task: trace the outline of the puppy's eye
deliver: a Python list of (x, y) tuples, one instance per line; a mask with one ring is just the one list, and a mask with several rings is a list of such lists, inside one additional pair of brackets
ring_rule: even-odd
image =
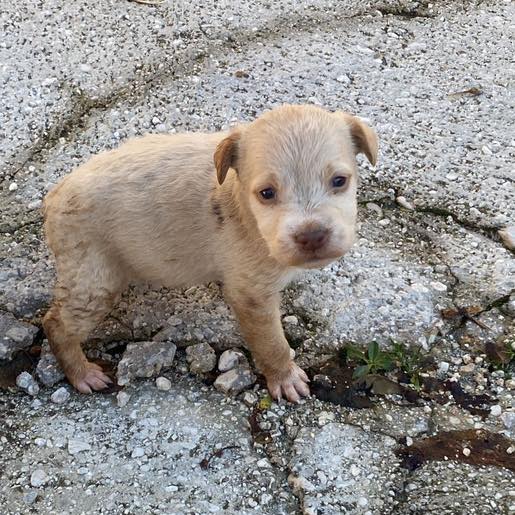
[(271, 200), (275, 198), (276, 194), (275, 190), (272, 188), (265, 188), (259, 192), (260, 196), (265, 200)]
[(344, 176), (337, 176), (332, 179), (331, 184), (333, 188), (340, 188), (344, 187), (347, 183), (348, 181), (348, 177)]

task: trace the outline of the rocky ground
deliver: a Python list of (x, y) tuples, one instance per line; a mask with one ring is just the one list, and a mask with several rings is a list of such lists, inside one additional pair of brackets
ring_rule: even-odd
[[(515, 412), (514, 408), (515, 216), (513, 105), (514, 5), (508, 1), (365, 1), (187, 2), (166, 0), (157, 6), (120, 0), (72, 2), (25, 0), (2, 5), (0, 151), (0, 512), (5, 513), (128, 513), (484, 514), (515, 513)], [(221, 129), (285, 102), (313, 103), (358, 113), (376, 127), (382, 145), (376, 170), (361, 161), (360, 238), (354, 250), (340, 262), (306, 276), (284, 293), (284, 326), (300, 363), (310, 372), (315, 396), (295, 406), (271, 403), (247, 356), (237, 329), (216, 285), (197, 286), (184, 291), (131, 291), (90, 340), (89, 356), (118, 371), (120, 385), (104, 395), (78, 396), (62, 379), (39, 328), (50, 298), (54, 266), (42, 239), (40, 207), (43, 196), (61, 177), (93, 154), (138, 133)], [(368, 362), (360, 380), (351, 377)]]

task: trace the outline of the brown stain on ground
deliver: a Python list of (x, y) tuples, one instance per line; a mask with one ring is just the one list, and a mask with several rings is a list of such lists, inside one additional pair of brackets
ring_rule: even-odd
[(440, 461), (453, 460), (473, 465), (492, 466), (508, 469), (515, 472), (515, 454), (509, 454), (507, 449), (515, 449), (515, 443), (502, 435), (483, 430), (470, 429), (457, 431), (441, 432), (435, 436), (416, 440), (412, 445), (400, 447), (395, 453), (401, 458), (401, 466), (412, 471), (417, 469), (429, 461)]

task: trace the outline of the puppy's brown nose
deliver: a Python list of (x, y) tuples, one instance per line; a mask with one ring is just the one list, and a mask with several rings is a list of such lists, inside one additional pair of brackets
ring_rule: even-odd
[(293, 238), (302, 251), (313, 251), (317, 250), (321, 248), (327, 243), (329, 236), (329, 230), (324, 228), (318, 228), (300, 232), (294, 235)]

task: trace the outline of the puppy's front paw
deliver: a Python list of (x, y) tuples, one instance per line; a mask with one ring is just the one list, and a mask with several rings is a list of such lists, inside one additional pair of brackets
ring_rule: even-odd
[(92, 393), (92, 390), (101, 390), (107, 388), (113, 381), (104, 373), (99, 365), (87, 362), (83, 366), (72, 374), (69, 378), (70, 383), (80, 392), (86, 394)]
[(266, 374), (267, 384), (270, 393), (273, 398), (278, 400), (284, 397), (291, 402), (298, 402), (301, 397), (308, 396), (310, 392), (307, 383), (310, 381), (305, 372), (292, 361), (291, 360), (285, 371), (280, 373)]

